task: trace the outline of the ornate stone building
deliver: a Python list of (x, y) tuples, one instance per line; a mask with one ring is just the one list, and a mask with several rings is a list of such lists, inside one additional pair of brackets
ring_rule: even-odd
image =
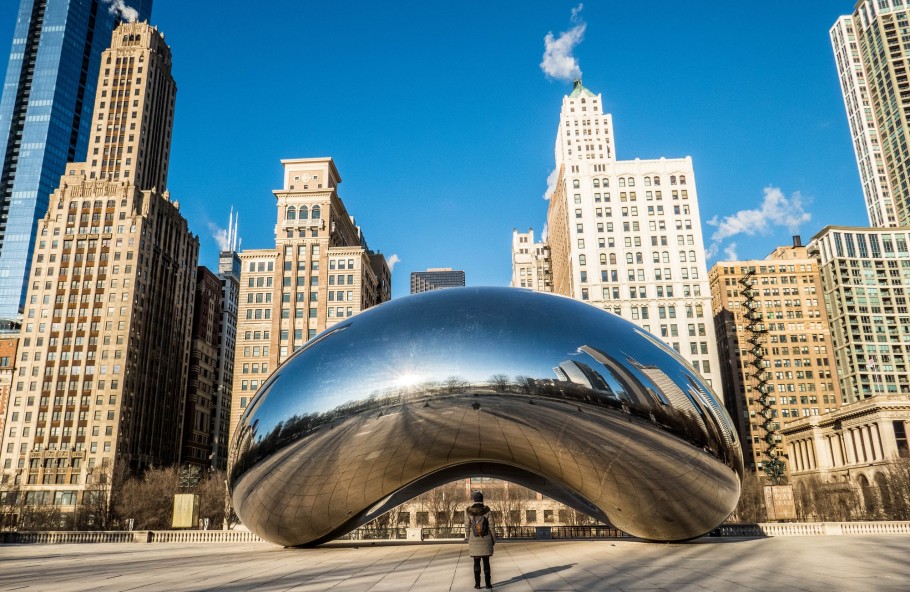
[(360, 228), (348, 213), (337, 189), (341, 178), (331, 158), (283, 159), (284, 176), (283, 188), (274, 191), (277, 205), (277, 218), (275, 228), (275, 248), (244, 251), (240, 253), (241, 273), (234, 380), (232, 390), (231, 431), (259, 387), (284, 360), (320, 332), (368, 308), (391, 299), (391, 274), (383, 254), (370, 250)]
[(176, 86), (171, 75), (171, 53), (161, 33), (146, 23), (121, 24), (114, 32), (111, 48), (103, 52), (87, 162), (70, 164), (50, 199), (48, 213), (39, 223), (28, 286), (19, 361), (7, 416), (10, 420), (0, 458), (7, 468), (3, 478), (19, 484), (27, 504), (50, 504), (71, 512), (89, 485), (106, 482), (115, 471), (172, 463), (179, 460), (191, 336), (198, 243), (166, 188)]

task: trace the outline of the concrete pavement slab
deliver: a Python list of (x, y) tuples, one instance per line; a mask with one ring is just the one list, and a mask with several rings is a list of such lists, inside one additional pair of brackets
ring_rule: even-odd
[[(334, 592), (473, 591), (473, 564), (463, 544), (374, 545), (332, 544), (313, 549), (286, 549), (266, 543), (179, 543), (161, 544), (124, 543), (118, 544), (0, 545), (0, 589), (28, 592), (199, 591)], [(494, 588), (511, 592), (553, 592), (589, 590), (719, 592), (739, 590), (768, 592), (781, 591), (910, 591), (910, 536), (825, 536), (744, 539), (706, 538), (683, 544), (659, 544), (630, 541), (541, 541), (507, 542), (497, 545), (492, 561)]]

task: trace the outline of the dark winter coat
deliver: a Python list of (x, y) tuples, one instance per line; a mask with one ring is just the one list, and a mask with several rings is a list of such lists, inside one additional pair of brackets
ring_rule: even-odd
[[(490, 508), (482, 503), (476, 503), (465, 510), (465, 525), (467, 537), (469, 555), (473, 557), (492, 556), (495, 542), (494, 528), (494, 524)], [(482, 537), (475, 536), (472, 526), (472, 518), (475, 516), (486, 516), (489, 527), (489, 534)]]

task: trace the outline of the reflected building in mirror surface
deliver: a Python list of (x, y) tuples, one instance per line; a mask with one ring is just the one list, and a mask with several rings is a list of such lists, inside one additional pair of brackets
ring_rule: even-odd
[(465, 286), (465, 272), (460, 270), (454, 270), (451, 268), (429, 268), (425, 271), (419, 272), (412, 272), (410, 278), (410, 293), (414, 294), (428, 291), (454, 287), (461, 287)]

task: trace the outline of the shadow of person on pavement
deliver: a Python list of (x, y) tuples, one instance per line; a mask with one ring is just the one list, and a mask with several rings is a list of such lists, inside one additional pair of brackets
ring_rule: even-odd
[(499, 587), (518, 582), (532, 579), (570, 569), (577, 564), (566, 564), (568, 565), (555, 566), (528, 572), (504, 581), (494, 582), (494, 586), (498, 588)]

